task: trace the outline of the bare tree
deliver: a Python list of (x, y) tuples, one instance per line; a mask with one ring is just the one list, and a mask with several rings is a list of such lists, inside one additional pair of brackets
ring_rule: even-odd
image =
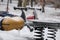
[(46, 4), (50, 4), (48, 3), (53, 4), (53, 6), (56, 10), (56, 8), (60, 8), (60, 0), (45, 0)]

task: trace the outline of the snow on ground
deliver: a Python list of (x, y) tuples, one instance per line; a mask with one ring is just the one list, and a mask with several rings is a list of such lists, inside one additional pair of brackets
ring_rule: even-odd
[[(28, 28), (25, 26), (24, 27), (20, 32), (20, 33), (16, 30), (15, 29), (10, 31), (0, 31), (0, 40), (35, 40), (33, 39), (34, 35), (33, 37), (34, 33), (35, 32), (30, 32)], [(56, 23), (56, 21), (60, 22), (60, 16), (59, 18), (60, 14), (60, 9), (56, 9), (55, 11), (55, 8), (51, 8), (47, 6), (45, 8), (45, 13), (40, 12), (42, 11), (36, 10), (37, 12), (38, 17), (41, 21), (42, 18), (42, 21), (47, 20), (55, 20)], [(19, 10), (14, 10), (13, 7), (16, 6), (17, 6), (17, 2), (15, 1), (12, 2), (14, 3), (9, 4), (9, 13), (20, 16), (22, 12)], [(0, 4), (0, 11), (6, 11), (6, 0), (2, 3), (1, 1)], [(58, 29), (58, 31), (56, 35), (57, 36), (56, 39), (59, 40), (60, 40), (60, 36), (59, 38), (60, 34), (60, 29)], [(26, 13), (26, 15), (30, 16), (28, 15), (32, 15), (33, 10), (27, 10), (29, 11), (24, 13)], [(44, 39), (45, 38), (46, 39), (47, 38), (47, 34), (46, 33), (48, 32), (46, 28), (45, 33)], [(38, 7), (38, 8), (41, 7), (40, 5), (39, 7), (37, 6), (38, 5), (34, 5), (35, 6), (33, 7)], [(50, 40), (52, 40), (51, 38)], [(2, 5), (1, 6), (1, 4), (2, 4)], [(29, 6), (30, 6), (30, 5), (29, 4)]]
[(21, 31), (15, 30), (16, 29), (9, 31), (1, 31), (0, 29), (0, 40), (33, 40), (33, 33), (29, 31), (29, 29), (25, 26)]

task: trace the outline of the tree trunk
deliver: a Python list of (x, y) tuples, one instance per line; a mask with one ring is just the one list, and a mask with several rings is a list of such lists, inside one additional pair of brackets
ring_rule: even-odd
[(22, 7), (22, 0), (18, 0), (18, 7)]
[(6, 11), (8, 12), (9, 8), (9, 0), (7, 0), (7, 7)]
[(27, 3), (27, 0), (22, 0), (22, 7), (26, 7)]
[(55, 9), (60, 8), (60, 0), (55, 0), (55, 6), (54, 4), (55, 8)]
[(0, 1), (3, 2), (3, 0)]
[(45, 12), (44, 8), (45, 6), (45, 0), (40, 0), (40, 3), (42, 7), (42, 12)]
[(10, 3), (12, 3), (12, 0), (10, 0)]
[(33, 1), (35, 0), (31, 0), (31, 7), (33, 7)]

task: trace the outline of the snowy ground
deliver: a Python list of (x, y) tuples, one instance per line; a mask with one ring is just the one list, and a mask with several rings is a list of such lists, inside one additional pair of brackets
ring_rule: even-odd
[[(24, 27), (20, 32), (20, 33), (16, 30), (15, 29), (10, 31), (0, 31), (0, 40), (35, 40), (33, 39), (34, 37), (34, 32), (30, 32), (28, 28), (25, 26)], [(55, 10), (54, 8), (51, 8), (47, 6), (45, 8), (45, 13), (40, 12), (42, 11), (36, 10), (37, 12), (38, 18), (44, 20), (54, 20), (60, 22), (59, 18), (60, 19), (59, 15), (60, 17), (60, 9)], [(9, 13), (20, 16), (21, 15), (21, 11), (19, 10), (14, 10), (13, 7), (16, 6), (17, 6), (17, 2), (16, 1), (12, 1), (14, 2), (10, 4), (9, 7)], [(0, 4), (0, 11), (6, 11), (6, 0), (2, 3), (1, 1)], [(28, 10), (26, 13), (25, 11), (26, 15), (30, 16), (28, 15), (32, 15), (33, 10)], [(60, 36), (59, 38), (60, 34), (60, 29), (58, 29), (58, 31), (56, 35), (57, 36), (56, 39), (59, 40), (60, 40)], [(45, 35), (44, 37), (46, 40), (47, 36), (47, 32), (48, 32), (46, 27), (45, 34), (44, 32)], [(34, 7), (38, 7), (36, 4)], [(51, 40), (53, 39), (48, 39)], [(39, 7), (40, 7), (40, 6), (39, 5)]]
[(6, 31), (0, 31), (0, 40), (33, 40), (32, 36), (34, 36), (32, 34), (34, 33), (29, 32), (29, 29), (25, 27), (20, 31), (20, 32), (16, 30)]

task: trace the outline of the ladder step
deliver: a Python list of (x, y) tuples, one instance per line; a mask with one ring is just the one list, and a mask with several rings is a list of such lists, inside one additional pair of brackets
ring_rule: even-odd
[(48, 31), (51, 33), (56, 34), (56, 32), (54, 32)]
[(47, 37), (50, 38), (55, 39), (55, 37)]
[(42, 35), (35, 35), (33, 36), (40, 37), (44, 35)]
[(44, 40), (44, 38), (33, 38), (36, 40)]
[(44, 30), (38, 29), (36, 30), (40, 31), (42, 31)]
[(39, 34), (45, 33), (43, 32), (33, 32)]
[(53, 32), (56, 30), (47, 30)]
[(55, 36), (57, 35), (48, 33), (48, 35), (53, 35), (51, 36), (57, 37)]
[(38, 37), (34, 36), (34, 38), (40, 38), (42, 37)]

